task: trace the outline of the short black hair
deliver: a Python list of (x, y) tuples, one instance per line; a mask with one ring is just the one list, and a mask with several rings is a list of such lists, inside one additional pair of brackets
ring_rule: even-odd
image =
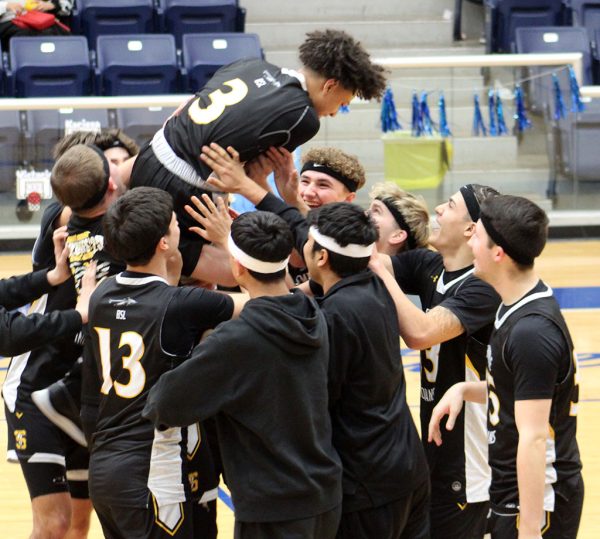
[[(357, 205), (344, 202), (326, 204), (310, 212), (309, 217), (310, 224), (316, 226), (320, 233), (333, 239), (343, 247), (352, 244), (367, 246), (377, 241), (379, 236), (376, 227), (364, 210)], [(328, 250), (329, 256), (329, 265), (332, 271), (341, 278), (356, 274), (367, 268), (370, 257), (356, 258), (345, 256)], [(313, 252), (326, 248), (314, 241)]]
[[(535, 258), (539, 256), (545, 247), (548, 231), (548, 218), (544, 210), (531, 201), (523, 197), (508, 195), (498, 195), (486, 199), (481, 206), (481, 219), (490, 237), (491, 244), (500, 242), (505, 245), (500, 245), (513, 260), (521, 271), (532, 268)], [(498, 242), (494, 241), (491, 237), (489, 225), (496, 231)]]
[(109, 208), (103, 218), (103, 230), (105, 242), (105, 250), (114, 257), (131, 265), (142, 265), (148, 263), (154, 255), (157, 246), (161, 238), (167, 234), (173, 215), (173, 201), (170, 194), (160, 189), (149, 187), (137, 187), (127, 192), (116, 200)]
[(350, 90), (363, 99), (381, 98), (386, 88), (385, 68), (372, 62), (369, 55), (362, 45), (345, 32), (340, 30), (327, 29), (320, 31), (314, 31), (307, 34), (307, 38), (299, 49), (301, 63), (308, 68), (326, 78), (338, 80), (345, 89)]
[[(232, 222), (231, 235), (234, 242), (243, 252), (263, 262), (280, 262), (289, 256), (293, 247), (293, 236), (287, 223), (279, 216), (270, 212), (256, 211), (242, 214)], [(257, 280), (266, 283), (284, 279), (286, 274), (286, 269), (273, 273), (265, 274), (248, 269), (251, 276)]]

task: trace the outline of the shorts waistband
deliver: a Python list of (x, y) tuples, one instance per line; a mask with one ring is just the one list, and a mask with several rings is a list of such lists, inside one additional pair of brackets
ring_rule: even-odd
[(163, 127), (155, 133), (151, 143), (152, 149), (157, 159), (165, 168), (185, 182), (195, 187), (201, 188), (208, 191), (217, 191), (200, 176), (196, 172), (192, 166), (184, 160), (177, 156), (166, 140)]

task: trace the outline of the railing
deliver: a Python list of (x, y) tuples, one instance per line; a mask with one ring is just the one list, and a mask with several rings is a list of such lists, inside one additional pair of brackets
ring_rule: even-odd
[[(583, 66), (583, 55), (579, 53), (558, 53), (554, 54), (469, 55), (447, 56), (374, 58), (376, 62), (390, 69), (422, 69), (476, 67), (512, 67), (557, 66), (571, 65), (580, 84), (582, 80)], [(87, 97), (43, 98), (0, 98), (0, 110), (34, 110), (139, 108), (156, 107), (176, 107), (191, 96), (178, 94), (174, 95), (104, 97), (93, 96)], [(10, 226), (0, 226), (0, 239), (13, 238), (35, 238), (40, 227), (36, 225), (19, 225), (18, 227)], [(600, 97), (600, 86), (581, 86), (581, 94), (586, 97)], [(581, 212), (586, 224), (600, 224), (600, 212)], [(560, 212), (550, 212), (551, 221), (561, 222)], [(580, 212), (567, 212), (572, 215)], [(361, 104), (359, 99), (356, 104)]]

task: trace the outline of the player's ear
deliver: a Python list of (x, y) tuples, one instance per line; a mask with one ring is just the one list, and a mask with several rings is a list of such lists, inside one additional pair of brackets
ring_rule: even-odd
[(356, 197), (356, 193), (354, 192), (349, 192), (346, 196), (344, 200), (345, 202), (349, 202), (349, 203), (353, 202)]
[(464, 236), (468, 238), (472, 237), (475, 231), (476, 223), (474, 222), (469, 222), (465, 227), (464, 232)]
[(323, 87), (324, 93), (329, 93), (336, 90), (339, 85), (339, 81), (337, 79), (329, 78), (331, 79), (326, 79), (324, 84)]
[(169, 243), (166, 235), (161, 237), (156, 247), (155, 251), (156, 253), (161, 252), (168, 251), (169, 249)]
[(388, 239), (388, 242), (393, 245), (399, 245), (403, 243), (407, 240), (408, 235), (406, 231), (402, 229), (398, 229), (392, 233)]
[(247, 272), (247, 268), (246, 268), (236, 259), (230, 255), (230, 264), (232, 272), (233, 275), (236, 280)]
[(322, 248), (316, 254), (316, 262), (318, 267), (324, 267), (327, 263), (328, 265), (329, 257), (329, 253), (326, 249)]

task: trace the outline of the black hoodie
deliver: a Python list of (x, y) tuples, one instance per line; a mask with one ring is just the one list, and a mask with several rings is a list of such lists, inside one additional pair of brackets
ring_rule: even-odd
[(284, 296), (255, 298), (246, 304), (239, 319), (223, 323), (193, 351), (192, 357), (176, 369), (164, 374), (150, 392), (143, 414), (160, 426), (183, 426), (215, 416), (224, 466), (235, 507), (237, 520), (247, 522), (268, 522), (308, 518), (330, 510), (341, 504), (341, 464), (331, 442), (332, 433), (328, 409), (327, 375), (329, 352), (326, 323), (314, 301), (299, 292)]

